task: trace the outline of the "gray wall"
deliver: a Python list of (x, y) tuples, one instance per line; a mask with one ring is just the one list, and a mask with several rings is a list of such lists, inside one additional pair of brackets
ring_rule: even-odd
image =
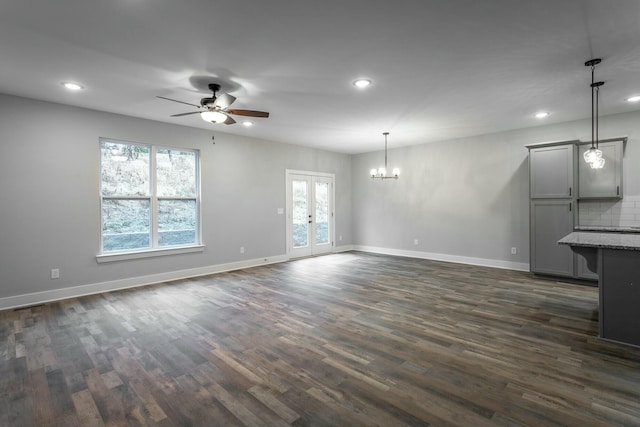
[[(0, 95), (0, 286), (0, 298), (150, 275), (285, 255), (285, 215), (279, 215), (276, 209), (285, 207), (285, 170), (290, 169), (335, 173), (336, 235), (343, 235), (342, 245), (351, 245), (351, 156), (216, 132), (215, 145), (210, 141), (214, 132), (9, 96)], [(99, 249), (100, 218), (99, 207), (99, 137), (201, 149), (202, 230), (205, 252), (101, 264), (94, 259)], [(60, 268), (60, 279), (50, 280), (51, 268)], [(239, 254), (240, 245), (246, 248), (245, 254)]]
[[(387, 252), (407, 253), (428, 258), (450, 259), (520, 269), (529, 269), (528, 151), (524, 145), (538, 142), (579, 139), (585, 141), (590, 141), (590, 119), (435, 143), (389, 150), (389, 168), (401, 167), (401, 179), (381, 181), (369, 178), (368, 171), (384, 162), (383, 151), (358, 155), (352, 157), (353, 203), (353, 239), (358, 246), (372, 250), (383, 249)], [(624, 161), (624, 197), (633, 198), (640, 195), (640, 123), (640, 112), (600, 118), (600, 138), (629, 136)], [(517, 247), (517, 255), (511, 255), (511, 247)], [(393, 148), (393, 132), (388, 144)], [(413, 245), (417, 237), (419, 244)]]
[[(61, 289), (73, 294), (73, 287), (118, 281), (135, 284), (135, 278), (285, 255), (285, 215), (277, 215), (277, 208), (285, 208), (285, 169), (334, 173), (336, 177), (336, 236), (343, 235), (342, 248), (361, 248), (523, 269), (528, 267), (528, 185), (527, 144), (552, 140), (589, 139), (589, 120), (544, 126), (437, 143), (393, 149), (394, 135), (390, 134), (389, 166), (402, 168), (400, 180), (375, 181), (368, 178), (368, 171), (383, 161), (382, 151), (351, 156), (216, 132), (216, 145), (210, 140), (214, 132), (9, 96), (0, 96), (0, 299)], [(202, 166), (202, 207), (204, 252), (102, 264), (96, 263), (100, 228), (98, 185), (99, 173), (99, 137), (200, 149)], [(601, 138), (629, 136), (624, 163), (624, 199), (640, 199), (640, 112), (601, 118)], [(50, 269), (60, 267), (61, 279), (50, 280)], [(518, 249), (516, 256), (510, 253), (511, 246)], [(246, 254), (239, 254), (240, 245), (246, 248)]]

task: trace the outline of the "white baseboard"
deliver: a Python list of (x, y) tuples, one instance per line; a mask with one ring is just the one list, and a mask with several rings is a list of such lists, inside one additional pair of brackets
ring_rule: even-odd
[[(0, 310), (10, 309), (34, 305), (76, 297), (137, 287), (235, 270), (283, 262), (290, 259), (286, 254), (277, 256), (229, 263), (169, 272), (77, 286), (0, 298)], [(347, 252), (355, 250), (365, 252), (450, 262), (523, 271), (529, 271), (529, 264), (443, 254), (356, 245), (343, 245), (334, 248), (333, 253)]]
[(0, 310), (10, 309), (46, 303), (48, 302), (94, 294), (143, 286), (165, 282), (218, 273), (252, 267), (283, 262), (289, 259), (285, 254), (277, 256), (229, 263), (169, 272), (137, 277), (65, 288), (0, 298)]
[(521, 271), (529, 271), (529, 263), (524, 263), (512, 262), (499, 260), (469, 257), (454, 255), (436, 253), (405, 250), (356, 245), (351, 250), (390, 255), (433, 260), (458, 263), (481, 266)]

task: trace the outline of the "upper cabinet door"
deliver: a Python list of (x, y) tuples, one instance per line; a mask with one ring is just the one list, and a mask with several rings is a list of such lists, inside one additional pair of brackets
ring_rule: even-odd
[(584, 151), (590, 148), (590, 144), (578, 146), (577, 153), (579, 184), (579, 198), (622, 198), (622, 164), (624, 144), (624, 139), (602, 141), (598, 144), (598, 148), (602, 151), (605, 162), (604, 167), (600, 169), (593, 169), (584, 161), (583, 156)]
[(565, 145), (558, 145), (530, 148), (529, 159), (530, 165), (530, 196), (532, 199), (541, 198), (569, 198), (573, 197), (573, 193), (574, 171), (573, 167), (574, 161), (574, 144), (567, 144)]

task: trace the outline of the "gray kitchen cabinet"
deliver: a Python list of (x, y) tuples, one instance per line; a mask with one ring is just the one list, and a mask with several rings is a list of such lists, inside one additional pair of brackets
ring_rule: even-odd
[(640, 263), (640, 250), (622, 250), (602, 248), (599, 254), (599, 267), (601, 276), (599, 284), (600, 292), (600, 337), (606, 339), (633, 345), (640, 346), (640, 302), (640, 271), (637, 267)]
[(578, 141), (564, 141), (529, 145), (530, 199), (530, 271), (534, 273), (575, 278), (576, 260), (572, 251), (563, 246), (558, 245), (557, 241), (573, 231), (576, 218), (575, 212), (576, 204), (574, 188), (575, 179), (575, 148)]
[(602, 151), (605, 162), (603, 169), (593, 169), (583, 160), (583, 153), (590, 148), (591, 144), (582, 144), (577, 147), (576, 153), (578, 165), (578, 176), (579, 180), (578, 195), (579, 199), (594, 198), (622, 198), (622, 172), (624, 144), (626, 142), (626, 138), (613, 139), (600, 141), (597, 147)]
[(574, 277), (574, 254), (570, 247), (556, 243), (574, 230), (574, 201), (570, 199), (535, 199), (530, 201), (530, 270), (534, 273), (568, 277)]
[(530, 151), (529, 155), (530, 177), (530, 199), (570, 198), (573, 197), (574, 175), (574, 149), (576, 141), (568, 141), (561, 143), (541, 144), (533, 146), (528, 146)]

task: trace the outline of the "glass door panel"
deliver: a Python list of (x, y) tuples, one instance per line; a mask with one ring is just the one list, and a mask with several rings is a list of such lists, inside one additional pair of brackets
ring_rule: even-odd
[(329, 231), (330, 208), (329, 201), (329, 182), (319, 182), (315, 181), (315, 245), (330, 244)]
[(309, 234), (310, 229), (309, 224), (309, 195), (308, 188), (309, 186), (307, 180), (292, 180), (292, 231), (293, 247), (296, 248), (309, 247)]

